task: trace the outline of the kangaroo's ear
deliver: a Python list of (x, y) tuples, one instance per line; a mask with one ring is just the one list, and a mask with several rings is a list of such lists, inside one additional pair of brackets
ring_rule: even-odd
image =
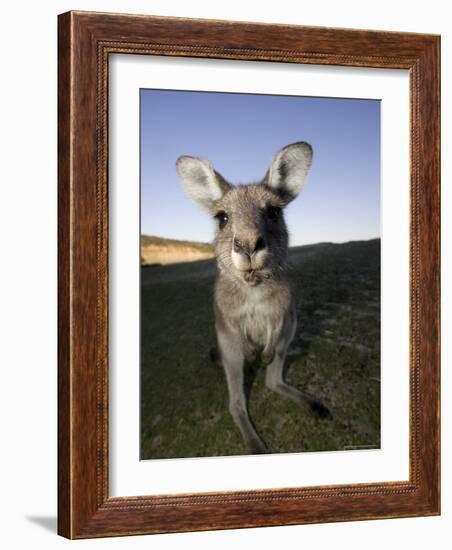
[(177, 159), (176, 166), (177, 173), (185, 190), (195, 203), (201, 208), (210, 212), (213, 210), (215, 202), (219, 200), (231, 187), (223, 178), (223, 177), (214, 170), (208, 161), (196, 157), (186, 156), (182, 156)]
[(287, 201), (291, 201), (299, 194), (302, 189), (310, 168), (313, 154), (312, 148), (307, 142), (298, 142), (286, 146), (275, 155), (270, 166), (267, 177), (267, 186), (283, 196)]

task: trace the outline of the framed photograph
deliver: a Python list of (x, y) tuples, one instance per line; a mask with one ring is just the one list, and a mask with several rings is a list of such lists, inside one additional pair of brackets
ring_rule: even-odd
[(59, 15), (58, 170), (59, 221), (58, 530), (66, 538), (80, 538), (432, 515), (440, 514), (439, 333), (440, 214), (439, 75), (440, 37), (431, 35), (81, 12)]

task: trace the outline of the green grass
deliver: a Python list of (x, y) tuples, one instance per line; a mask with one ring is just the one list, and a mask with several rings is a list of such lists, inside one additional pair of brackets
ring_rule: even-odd
[[(333, 419), (319, 419), (308, 414), (290, 401), (268, 390), (264, 383), (264, 369), (255, 364), (251, 370), (255, 376), (249, 404), (250, 414), (257, 429), (272, 452), (328, 451), (352, 448), (379, 448), (380, 439), (380, 239), (338, 245), (325, 243), (291, 249), (292, 276), (298, 291), (298, 328), (287, 359), (287, 378), (289, 382), (322, 400), (331, 410)], [(223, 371), (209, 361), (209, 351), (216, 344), (212, 306), (215, 271), (214, 262), (210, 260), (193, 263), (142, 267), (141, 314), (141, 459), (233, 455), (246, 454), (240, 435), (229, 414), (227, 389)]]

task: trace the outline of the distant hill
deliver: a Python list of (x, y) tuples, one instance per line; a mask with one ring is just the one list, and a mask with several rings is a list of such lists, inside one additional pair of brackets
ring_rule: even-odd
[(160, 237), (141, 235), (141, 265), (162, 265), (202, 260), (214, 257), (212, 246), (206, 243), (169, 239)]

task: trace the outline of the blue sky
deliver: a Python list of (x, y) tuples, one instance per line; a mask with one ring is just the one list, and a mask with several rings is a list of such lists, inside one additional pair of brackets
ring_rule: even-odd
[(342, 242), (380, 237), (380, 102), (376, 100), (321, 98), (244, 94), (155, 90), (141, 90), (141, 234), (207, 242), (213, 239), (214, 224), (207, 214), (196, 207), (182, 189), (175, 171), (175, 160), (183, 154), (205, 158), (231, 183), (248, 183), (260, 180), (264, 176), (274, 154), (285, 145), (298, 141), (307, 141), (312, 145), (314, 152), (313, 164), (303, 192), (286, 208), (286, 219), (291, 237), (290, 245), (299, 245), (320, 242)]

